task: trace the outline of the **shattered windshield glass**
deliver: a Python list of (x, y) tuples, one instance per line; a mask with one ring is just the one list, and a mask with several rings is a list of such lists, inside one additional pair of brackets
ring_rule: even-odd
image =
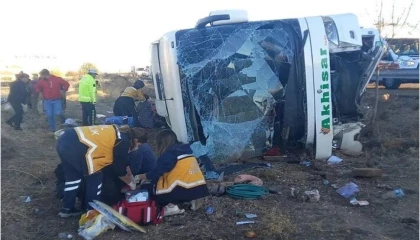
[[(181, 84), (188, 134), (190, 142), (199, 141), (202, 152), (208, 154), (210, 158), (218, 160), (226, 160), (259, 156), (272, 145), (276, 130), (276, 123), (284, 124), (284, 118), (283, 113), (287, 108), (284, 103), (287, 99), (287, 95), (297, 98), (294, 92), (288, 94), (288, 81), (300, 82), (299, 86), (292, 88), (304, 93), (304, 87), (303, 72), (296, 75), (296, 65), (302, 65), (303, 54), (299, 54), (301, 41), (301, 34), (296, 20), (290, 20), (228, 25), (179, 31), (176, 35)], [(291, 116), (298, 114), (304, 115), (302, 102), (298, 99), (288, 109), (295, 112)], [(303, 137), (304, 128), (302, 123), (297, 138)]]

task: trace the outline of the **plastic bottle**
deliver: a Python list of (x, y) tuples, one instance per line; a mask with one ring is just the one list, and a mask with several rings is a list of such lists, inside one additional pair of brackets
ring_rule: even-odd
[(404, 197), (405, 195), (404, 191), (400, 188), (399, 188), (397, 189), (396, 189), (392, 191), (390, 191), (382, 195), (383, 199), (400, 198)]

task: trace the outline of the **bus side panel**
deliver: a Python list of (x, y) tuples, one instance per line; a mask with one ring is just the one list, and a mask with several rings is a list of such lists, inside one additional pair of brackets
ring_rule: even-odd
[(156, 42), (151, 45), (151, 76), (153, 80), (154, 87), (156, 99), (155, 103), (156, 109), (158, 115), (164, 117), (168, 117), (168, 116), (164, 99), (165, 95), (164, 97), (162, 78), (160, 66), (159, 61), (159, 42)]
[[(309, 34), (306, 41), (304, 44), (304, 58), (305, 64), (306, 86), (306, 101), (307, 105), (306, 109), (307, 115), (307, 124), (306, 147), (307, 149), (312, 148), (315, 138), (315, 116), (314, 93), (314, 79), (313, 74), (312, 55), (311, 40)], [(307, 21), (303, 18), (298, 19), (300, 26), (302, 36), (305, 36), (305, 31), (308, 30)]]
[(175, 132), (180, 142), (188, 143), (188, 138), (185, 119), (179, 73), (179, 68), (177, 64), (177, 52), (175, 46), (175, 31), (167, 34), (160, 40), (159, 49), (159, 54), (160, 64), (164, 88), (166, 106), (169, 118), (171, 129)]
[(325, 31), (324, 25), (321, 17), (306, 18), (311, 39), (312, 53), (314, 88), (315, 120), (315, 137), (316, 141), (315, 150), (315, 159), (325, 159), (331, 156), (332, 152), (332, 142), (333, 138), (332, 123), (332, 110), (331, 95), (330, 66), (328, 40)]

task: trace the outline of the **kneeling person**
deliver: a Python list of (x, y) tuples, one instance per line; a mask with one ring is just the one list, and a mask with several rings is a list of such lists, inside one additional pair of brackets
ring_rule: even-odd
[(83, 192), (85, 201), (81, 204), (83, 208), (89, 210), (92, 208), (87, 204), (95, 200), (100, 200), (101, 189), (102, 185), (102, 170), (109, 166), (116, 175), (126, 184), (134, 190), (136, 185), (132, 175), (127, 170), (128, 153), (135, 147), (134, 143), (139, 134), (137, 129), (123, 128), (119, 129), (115, 126), (111, 125), (98, 125), (100, 126), (79, 127), (65, 130), (58, 140), (56, 149), (62, 164), (65, 177), (65, 185), (63, 203), (63, 207), (58, 215), (63, 218), (80, 215), (82, 213), (75, 209), (75, 203), (79, 188), (83, 178), (86, 184), (86, 191)]
[(197, 209), (196, 200), (200, 199), (209, 195), (208, 189), (203, 175), (189, 145), (180, 143), (177, 139), (176, 134), (171, 130), (162, 130), (156, 136), (158, 154), (160, 155), (154, 168), (149, 172), (138, 177), (142, 180), (150, 180), (154, 183), (156, 188), (154, 198), (160, 205), (165, 206), (164, 212), (165, 216), (182, 213), (176, 204), (187, 202), (191, 202), (193, 211)]

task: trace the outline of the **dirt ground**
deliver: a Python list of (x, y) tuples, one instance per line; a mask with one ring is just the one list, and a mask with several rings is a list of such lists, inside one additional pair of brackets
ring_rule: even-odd
[[(389, 97), (380, 98), (376, 124), (367, 126), (361, 137), (364, 147), (363, 155), (356, 157), (345, 156), (338, 152), (333, 153), (345, 159), (341, 164), (330, 166), (322, 161), (312, 161), (312, 166), (306, 167), (302, 165), (277, 162), (271, 162), (273, 168), (252, 170), (247, 173), (260, 177), (267, 187), (280, 191), (280, 194), (270, 194), (259, 200), (233, 200), (226, 196), (218, 197), (209, 197), (206, 201), (206, 206), (212, 206), (215, 210), (214, 214), (208, 216), (202, 209), (196, 212), (188, 211), (183, 215), (171, 217), (158, 226), (147, 226), (147, 234), (137, 233), (126, 233), (119, 230), (109, 231), (97, 238), (107, 240), (118, 239), (245, 239), (244, 232), (252, 230), (257, 234), (256, 239), (419, 239), (419, 199), (418, 195), (419, 181), (419, 114), (418, 85), (410, 85), (394, 91), (381, 89), (381, 95), (388, 93)], [(1, 145), (1, 228), (1, 237), (6, 240), (39, 239), (59, 239), (59, 233), (70, 233), (77, 240), (78, 219), (62, 220), (56, 216), (62, 204), (55, 197), (53, 192), (55, 179), (53, 172), (59, 160), (55, 151), (55, 139), (47, 132), (47, 123), (45, 118), (28, 113), (24, 117), (23, 132), (14, 132), (7, 124), (2, 124)], [(129, 85), (132, 80), (122, 77), (108, 76), (108, 81), (102, 80), (102, 86), (105, 91), (101, 91), (97, 105), (98, 113), (106, 114), (112, 110), (113, 99), (118, 96), (119, 90)], [(349, 202), (336, 193), (331, 184), (343, 185), (351, 181), (360, 187), (359, 200), (367, 200), (371, 205), (361, 207), (351, 206)], [(317, 189), (321, 194), (320, 202), (302, 202), (289, 196), (291, 187), (297, 188), (303, 191)], [(384, 173), (382, 178), (371, 179), (355, 178), (348, 172), (355, 167), (373, 167), (382, 169)], [(73, 88), (68, 95), (67, 117), (80, 119), (81, 111)], [(374, 90), (368, 89), (362, 105), (367, 119), (371, 116), (374, 103)], [(404, 198), (385, 200), (380, 196), (389, 190), (398, 187), (404, 188), (407, 194)], [(236, 226), (235, 222), (246, 219), (236, 215), (236, 211), (258, 214), (255, 224)], [(2, 111), (2, 123), (12, 114), (8, 111)], [(319, 172), (323, 172), (329, 184), (325, 186)], [(304, 154), (288, 155), (302, 160), (306, 158)], [(147, 92), (150, 96), (154, 95), (149, 83)], [(25, 202), (28, 195), (32, 201)], [(151, 139), (156, 131), (151, 131)]]

